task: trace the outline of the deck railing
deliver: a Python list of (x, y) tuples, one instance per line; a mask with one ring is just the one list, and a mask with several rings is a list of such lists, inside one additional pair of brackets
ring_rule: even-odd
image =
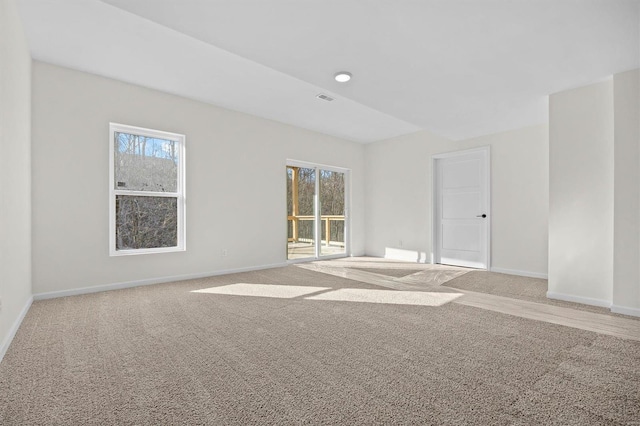
[[(313, 221), (316, 217), (312, 215), (300, 215), (296, 216), (288, 216), (288, 221), (292, 222), (292, 237), (287, 238), (289, 242), (296, 242), (301, 241), (308, 242), (312, 240), (304, 238), (299, 238), (300, 225), (300, 221)], [(344, 222), (346, 216), (340, 215), (321, 215), (320, 220), (324, 223), (325, 239), (327, 247), (331, 243), (344, 245), (344, 241), (331, 241), (331, 221), (340, 221)]]

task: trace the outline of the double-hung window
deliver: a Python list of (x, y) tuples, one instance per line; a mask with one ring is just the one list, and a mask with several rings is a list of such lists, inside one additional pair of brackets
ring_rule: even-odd
[(185, 180), (184, 153), (185, 135), (176, 134), (112, 123), (110, 123), (110, 255), (117, 255), (155, 253), (185, 250)]

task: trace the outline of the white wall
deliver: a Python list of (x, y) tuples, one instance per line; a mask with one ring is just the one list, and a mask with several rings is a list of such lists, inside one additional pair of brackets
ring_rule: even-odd
[(0, 0), (0, 256), (0, 359), (2, 358), (22, 313), (28, 305), (31, 295), (31, 185), (30, 170), (31, 58), (14, 0)]
[(614, 140), (613, 99), (612, 79), (589, 86), (562, 92), (550, 96), (550, 142), (549, 159), (550, 179), (549, 208), (549, 296), (599, 305), (609, 306), (612, 295), (613, 265), (613, 216)]
[(491, 145), (492, 249), (492, 268), (506, 272), (543, 276), (547, 274), (548, 148), (548, 130), (546, 124), (455, 142), (433, 135), (425, 131), (368, 145), (365, 149), (367, 186), (366, 199), (366, 253), (372, 255), (426, 261), (430, 261), (432, 247), (431, 236), (432, 205), (431, 182), (431, 155), (483, 146)]
[[(151, 279), (210, 273), (239, 268), (278, 264), (286, 261), (286, 183), (285, 163), (288, 158), (344, 167), (352, 170), (352, 250), (356, 255), (364, 253), (364, 158), (362, 145), (148, 89), (35, 61), (33, 71), (33, 294)], [(108, 246), (108, 127), (109, 121), (186, 134), (187, 252), (109, 257)], [(228, 250), (228, 257), (220, 256), (223, 249)]]
[(612, 311), (627, 313), (629, 309), (636, 310), (635, 315), (640, 315), (640, 69), (615, 75), (613, 79), (614, 103), (615, 172), (614, 179), (614, 267), (612, 305)]

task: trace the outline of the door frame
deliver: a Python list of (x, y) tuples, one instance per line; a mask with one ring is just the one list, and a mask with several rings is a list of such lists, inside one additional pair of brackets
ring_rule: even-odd
[(431, 181), (432, 197), (431, 220), (431, 243), (432, 247), (431, 254), (431, 264), (439, 263), (441, 256), (439, 250), (439, 242), (437, 236), (437, 228), (439, 224), (438, 214), (439, 200), (439, 186), (437, 168), (438, 160), (445, 159), (480, 152), (485, 153), (485, 164), (487, 172), (487, 184), (485, 200), (487, 208), (487, 219), (486, 223), (487, 229), (487, 237), (486, 246), (487, 260), (486, 271), (491, 270), (491, 226), (492, 220), (491, 207), (491, 147), (489, 145), (475, 148), (435, 154), (431, 156)]
[[(348, 257), (351, 255), (351, 225), (350, 221), (351, 201), (351, 169), (304, 161), (290, 159), (286, 159), (285, 168), (289, 166), (316, 169), (315, 193), (314, 198), (314, 216), (316, 217), (314, 231), (314, 240), (316, 241), (315, 256), (297, 259), (288, 259), (288, 252), (286, 253), (287, 263), (298, 263), (329, 259), (334, 259)], [(343, 254), (321, 255), (321, 249), (322, 221), (316, 219), (320, 217), (320, 204), (318, 201), (320, 184), (319, 173), (320, 169), (344, 174), (345, 184), (345, 212), (344, 227), (345, 251)], [(286, 227), (283, 235), (287, 235)]]

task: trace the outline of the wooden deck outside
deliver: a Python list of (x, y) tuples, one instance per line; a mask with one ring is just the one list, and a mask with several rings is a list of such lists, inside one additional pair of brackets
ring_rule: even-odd
[[(291, 260), (305, 258), (311, 258), (315, 257), (315, 246), (313, 242), (288, 242), (288, 259)], [(332, 243), (328, 246), (324, 245), (326, 244), (323, 240), (321, 247), (321, 255), (328, 255), (345, 254), (345, 248), (343, 244), (341, 245)]]
[[(299, 215), (299, 208), (298, 190), (299, 178), (299, 167), (287, 166), (291, 170), (292, 188), (291, 194), (292, 208), (292, 214), (286, 217), (291, 224), (291, 235), (288, 239), (288, 259), (314, 258), (316, 254), (315, 251), (315, 242), (300, 237), (300, 222), (314, 222), (316, 218), (314, 215)], [(332, 235), (331, 228), (331, 222), (342, 222), (342, 234), (344, 234), (344, 227), (345, 215), (321, 215), (320, 218), (324, 240), (321, 241), (321, 255), (332, 255), (341, 254), (346, 252), (344, 241), (332, 241), (331, 237), (344, 239), (344, 235), (340, 236)]]

